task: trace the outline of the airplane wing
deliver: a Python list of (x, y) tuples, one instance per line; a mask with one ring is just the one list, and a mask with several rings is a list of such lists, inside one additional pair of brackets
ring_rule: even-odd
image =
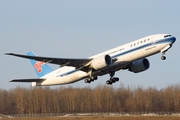
[(37, 61), (41, 61), (45, 63), (45, 64), (50, 63), (54, 64), (61, 65), (61, 67), (65, 66), (69, 66), (74, 67), (78, 70), (83, 70), (81, 71), (88, 72), (90, 70), (89, 65), (90, 67), (90, 63), (92, 59), (73, 59), (59, 58), (43, 57), (37, 56), (33, 56), (25, 55), (10, 53), (5, 53), (5, 55), (10, 55), (24, 58), (28, 59), (32, 59)]
[(11, 82), (41, 82), (45, 80), (46, 79), (40, 78), (36, 78), (38, 79), (15, 79), (8, 81)]

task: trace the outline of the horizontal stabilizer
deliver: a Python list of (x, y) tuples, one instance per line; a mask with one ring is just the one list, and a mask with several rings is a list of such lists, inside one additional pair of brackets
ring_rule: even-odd
[(41, 82), (47, 79), (39, 78), (35, 78), (37, 79), (15, 79), (8, 81), (11, 82)]

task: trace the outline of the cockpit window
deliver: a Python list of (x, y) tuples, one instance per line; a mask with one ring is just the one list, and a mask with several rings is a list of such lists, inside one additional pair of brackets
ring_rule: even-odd
[(171, 35), (165, 35), (164, 38), (169, 37), (171, 37)]

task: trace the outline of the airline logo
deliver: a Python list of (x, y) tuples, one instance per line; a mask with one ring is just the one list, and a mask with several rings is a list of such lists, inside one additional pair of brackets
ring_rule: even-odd
[(41, 73), (42, 72), (42, 68), (43, 62), (37, 61), (35, 65), (34, 64), (34, 68), (37, 68), (38, 73)]

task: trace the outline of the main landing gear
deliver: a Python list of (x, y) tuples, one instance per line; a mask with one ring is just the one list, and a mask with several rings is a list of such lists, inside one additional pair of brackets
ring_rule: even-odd
[[(116, 72), (111, 72), (110, 75), (110, 80), (108, 80), (107, 79), (106, 84), (111, 85), (114, 83), (119, 81), (119, 78), (117, 77), (113, 77), (115, 73)], [(96, 77), (92, 76), (84, 80), (85, 83), (89, 83), (94, 82), (92, 81), (99, 79), (97, 78), (99, 77), (95, 76)]]
[(166, 57), (164, 56), (165, 52), (162, 52), (162, 57), (161, 58), (162, 60), (166, 60)]
[(92, 76), (84, 80), (85, 83), (89, 83), (93, 82), (93, 81), (98, 79), (97, 75), (96, 77)]
[(114, 83), (119, 81), (119, 78), (118, 77), (115, 77), (111, 78), (111, 79), (106, 81), (106, 84), (111, 85)]
[(117, 77), (113, 77), (115, 73), (116, 72), (111, 72), (110, 75), (110, 80), (108, 80), (107, 79), (106, 84), (111, 85), (114, 83), (119, 81), (119, 78)]

